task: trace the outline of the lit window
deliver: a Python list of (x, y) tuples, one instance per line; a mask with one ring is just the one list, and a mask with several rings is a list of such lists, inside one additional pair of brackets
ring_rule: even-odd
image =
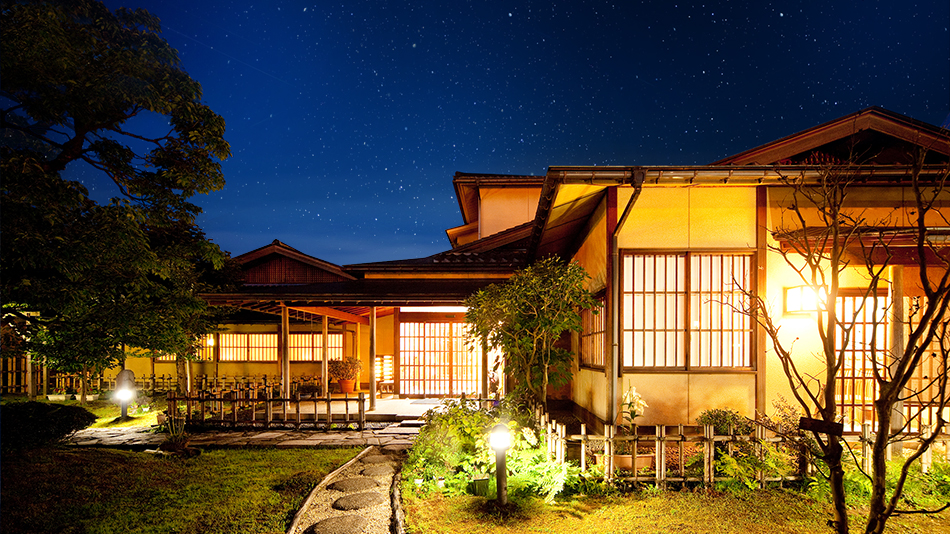
[(752, 288), (752, 253), (673, 253), (668, 254), (625, 254), (623, 262), (622, 305), (622, 331), (623, 363), (624, 367), (676, 368), (680, 369), (703, 368), (751, 368), (753, 321), (740, 311), (746, 308), (742, 289)]

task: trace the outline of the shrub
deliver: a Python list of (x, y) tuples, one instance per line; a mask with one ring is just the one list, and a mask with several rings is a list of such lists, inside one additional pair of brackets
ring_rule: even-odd
[(752, 433), (753, 429), (753, 422), (736, 411), (731, 409), (711, 409), (703, 411), (697, 419), (697, 423), (704, 425), (714, 425), (716, 435), (728, 435), (732, 434), (741, 435), (747, 435)]
[[(578, 468), (559, 464), (548, 460), (543, 441), (534, 427), (530, 414), (517, 410), (517, 406), (503, 401), (488, 410), (480, 408), (477, 402), (464, 399), (458, 400), (445, 400), (438, 409), (429, 411), (424, 417), (426, 423), (421, 429), (403, 467), (403, 475), (407, 489), (424, 495), (437, 489), (436, 481), (441, 478), (445, 484), (441, 490), (451, 494), (461, 494), (469, 491), (471, 480), (477, 476), (487, 476), (493, 473), (495, 465), (495, 455), (488, 445), (489, 432), (497, 423), (504, 421), (512, 435), (512, 445), (508, 452), (509, 484), (512, 495), (540, 495), (549, 500), (562, 491), (567, 484), (577, 477)], [(419, 479), (423, 481), (418, 487), (411, 483)]]
[(0, 434), (0, 442), (5, 450), (28, 448), (39, 448), (48, 447), (61, 443), (75, 432), (87, 427), (96, 421), (95, 415), (79, 406), (36, 402), (30, 401), (2, 405), (0, 419), (4, 428)]

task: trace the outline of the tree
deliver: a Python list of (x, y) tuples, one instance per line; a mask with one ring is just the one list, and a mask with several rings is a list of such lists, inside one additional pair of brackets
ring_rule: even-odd
[(570, 351), (556, 345), (565, 331), (582, 331), (580, 310), (595, 310), (599, 304), (583, 285), (588, 276), (578, 262), (564, 263), (554, 257), (537, 262), (516, 273), (504, 283), (490, 285), (466, 299), (466, 320), (471, 326), (475, 339), (493, 349), (500, 349), (504, 354), (505, 371), (512, 381), (512, 394), (545, 407), (548, 385), (559, 386), (569, 382), (572, 356)]
[[(189, 200), (195, 195), (221, 189), (225, 185), (219, 162), (231, 154), (223, 134), (225, 121), (201, 102), (201, 88), (182, 68), (176, 52), (160, 36), (159, 20), (144, 10), (117, 9), (113, 14), (102, 3), (89, 0), (61, 1), (3, 1), (0, 16), (0, 148), (2, 159), (0, 269), (4, 314), (13, 314), (26, 324), (31, 348), (62, 369), (110, 366), (123, 357), (122, 344), (156, 352), (180, 354), (190, 351), (197, 337), (213, 328), (207, 306), (196, 294), (207, 289), (227, 262), (226, 254), (206, 239), (194, 222), (201, 209)], [(69, 165), (86, 165), (112, 181), (116, 194), (108, 204), (93, 202), (83, 184), (61, 176)], [(154, 127), (156, 116), (167, 126)]]
[[(899, 511), (902, 490), (912, 464), (930, 447), (945, 425), (944, 412), (950, 398), (947, 386), (950, 339), (947, 328), (950, 317), (950, 252), (939, 236), (934, 237), (935, 226), (947, 228), (947, 217), (940, 209), (948, 202), (947, 169), (924, 165), (925, 154), (919, 154), (908, 164), (913, 206), (875, 215), (869, 210), (856, 208), (850, 201), (851, 193), (866, 180), (857, 164), (845, 163), (824, 165), (814, 180), (791, 176), (783, 177), (792, 198), (784, 209), (783, 225), (772, 233), (782, 245), (772, 247), (816, 297), (815, 333), (821, 345), (819, 374), (803, 369), (804, 360), (793, 358), (795, 340), (784, 338), (777, 321), (761, 297), (747, 291), (751, 305), (746, 311), (764, 328), (795, 397), (807, 416), (832, 424), (840, 422), (843, 416), (836, 403), (837, 380), (846, 363), (847, 349), (852, 339), (865, 344), (877, 394), (872, 403), (878, 425), (871, 451), (870, 472), (864, 472), (873, 490), (865, 529), (867, 533), (883, 533), (887, 520)], [(826, 466), (834, 503), (834, 529), (841, 534), (849, 531), (844, 473), (850, 450), (839, 435), (813, 432), (819, 458)], [(923, 296), (889, 303), (885, 287), (902, 288), (903, 263), (914, 265)], [(910, 440), (919, 442), (915, 452), (903, 459), (896, 484), (887, 485), (886, 462), (888, 446)], [(912, 416), (933, 415), (933, 425), (914, 436), (907, 432), (910, 420), (895, 419), (902, 402), (912, 400), (919, 404)], [(840, 305), (844, 286), (858, 274), (865, 284), (853, 310)], [(904, 342), (884, 346), (882, 335), (890, 321), (902, 332)], [(914, 222), (910, 227), (895, 222), (905, 218)], [(919, 370), (925, 362), (932, 371), (924, 374)]]

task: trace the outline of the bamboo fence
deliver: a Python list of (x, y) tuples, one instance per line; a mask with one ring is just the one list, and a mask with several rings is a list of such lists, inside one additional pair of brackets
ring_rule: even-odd
[(199, 393), (190, 395), (178, 395), (170, 391), (167, 397), (170, 415), (173, 411), (185, 418), (185, 423), (191, 426), (268, 427), (273, 425), (297, 427), (328, 428), (338, 424), (347, 425), (356, 424), (359, 430), (364, 430), (366, 421), (366, 394), (361, 392), (355, 395), (345, 394), (341, 396), (308, 396), (297, 393), (288, 398), (275, 396), (271, 388), (239, 388), (228, 392)]
[[(604, 469), (604, 480), (643, 483), (655, 483), (658, 488), (665, 489), (669, 483), (700, 483), (710, 486), (719, 481), (729, 480), (729, 476), (716, 476), (716, 454), (733, 455), (740, 443), (750, 443), (753, 453), (760, 459), (764, 458), (766, 444), (782, 445), (790, 441), (781, 436), (773, 435), (760, 425), (756, 425), (753, 433), (748, 435), (731, 433), (717, 436), (714, 426), (659, 425), (638, 427), (638, 432), (631, 435), (619, 435), (615, 425), (605, 425), (605, 435), (587, 433), (586, 425), (581, 424), (581, 433), (568, 435), (566, 425), (554, 421), (540, 409), (536, 415), (545, 438), (550, 459), (560, 463), (568, 462), (568, 448), (579, 449), (579, 462), (582, 473), (589, 470), (589, 453), (595, 450), (603, 451)], [(622, 443), (630, 450), (652, 449), (653, 467), (637, 470), (620, 470), (614, 464), (614, 453)], [(814, 472), (814, 459), (806, 456), (805, 472), (771, 473), (762, 470), (756, 471), (755, 478), (760, 488), (775, 483), (780, 485), (802, 479)], [(864, 471), (868, 470), (871, 444), (874, 438), (870, 424), (865, 424), (860, 435), (844, 436), (845, 441), (854, 449), (860, 449), (859, 457)], [(687, 453), (698, 449), (702, 456), (702, 470), (687, 467)], [(921, 456), (921, 467), (924, 473), (928, 472), (932, 465), (934, 451), (932, 447)], [(943, 444), (946, 460), (950, 462), (950, 435), (941, 435), (936, 442)], [(655, 431), (651, 434), (641, 434), (651, 428)], [(717, 451), (717, 444), (726, 445)], [(671, 464), (675, 467), (671, 470), (667, 467)], [(891, 453), (888, 447), (888, 461)]]

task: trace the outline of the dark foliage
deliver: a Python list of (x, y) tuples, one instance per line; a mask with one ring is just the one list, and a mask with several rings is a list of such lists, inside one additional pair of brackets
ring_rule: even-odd
[(4, 451), (28, 448), (41, 448), (54, 446), (62, 442), (74, 433), (91, 425), (96, 419), (95, 415), (83, 408), (75, 406), (35, 402), (8, 403), (0, 408), (0, 420), (2, 420), (2, 432), (0, 432), (0, 442)]

